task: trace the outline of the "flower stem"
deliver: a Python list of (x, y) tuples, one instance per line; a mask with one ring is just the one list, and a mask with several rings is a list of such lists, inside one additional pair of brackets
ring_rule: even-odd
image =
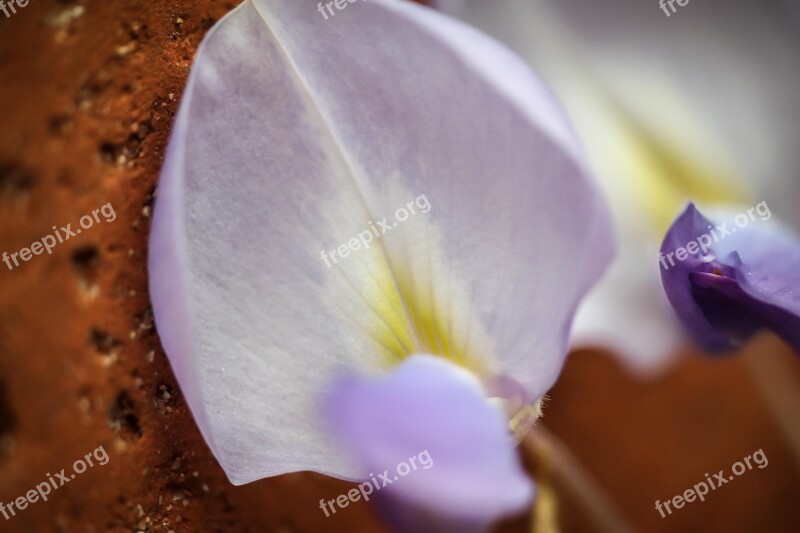
[(543, 426), (537, 424), (521, 442), (526, 454), (536, 458), (546, 458), (547, 468), (551, 474), (553, 483), (558, 486), (579, 505), (593, 522), (598, 530), (616, 533), (624, 533), (635, 531), (617, 510), (606, 493), (559, 439)]

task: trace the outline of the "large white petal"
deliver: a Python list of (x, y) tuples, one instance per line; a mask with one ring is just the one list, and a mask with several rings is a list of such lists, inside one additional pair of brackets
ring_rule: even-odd
[[(382, 372), (408, 353), (423, 352), (444, 355), (483, 377), (505, 374), (520, 382), (531, 399), (550, 388), (563, 362), (570, 319), (580, 297), (597, 278), (610, 257), (609, 223), (599, 198), (582, 172), (575, 140), (551, 97), (522, 61), (472, 29), (423, 7), (391, 0), (356, 2), (325, 21), (312, 0), (251, 0), (243, 4), (212, 29), (198, 52), (180, 109), (159, 188), (150, 249), (151, 295), (160, 336), (201, 430), (232, 481), (238, 484), (287, 471), (308, 469), (343, 477), (354, 475), (325, 437), (315, 403), (325, 384), (339, 371)], [(333, 251), (386, 217), (392, 229), (369, 246), (327, 265), (320, 252)], [(417, 199), (416, 214), (394, 227), (396, 211)]]

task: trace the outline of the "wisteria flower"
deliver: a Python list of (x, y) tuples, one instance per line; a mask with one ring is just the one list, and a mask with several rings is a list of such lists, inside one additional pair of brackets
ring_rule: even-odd
[(662, 277), (665, 291), (686, 329), (700, 345), (710, 352), (725, 352), (737, 347), (761, 329), (771, 329), (800, 353), (800, 239), (771, 220), (770, 208), (763, 202), (751, 210), (709, 221), (691, 203), (675, 222), (664, 240), (661, 251)]
[(529, 502), (533, 492), (508, 435), (509, 418), (524, 419), (553, 384), (563, 364), (571, 321), (579, 300), (602, 273), (612, 254), (609, 217), (583, 166), (580, 149), (555, 100), (523, 62), (481, 33), (427, 8), (394, 0), (360, 2), (324, 19), (313, 0), (248, 0), (212, 28), (198, 51), (174, 127), (158, 189), (149, 255), (150, 289), (159, 335), (199, 428), (233, 484), (294, 471), (310, 470), (350, 480), (366, 480), (427, 449), (436, 466), (389, 486), (394, 497), (424, 511), (474, 525), (517, 511)]

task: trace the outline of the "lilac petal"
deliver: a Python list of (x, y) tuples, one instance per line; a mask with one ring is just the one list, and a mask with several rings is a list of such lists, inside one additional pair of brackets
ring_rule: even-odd
[[(326, 21), (311, 0), (248, 0), (212, 28), (198, 51), (176, 121), (160, 181), (153, 222), (149, 263), (152, 302), (159, 334), (201, 431), (231, 480), (237, 484), (290, 471), (312, 470), (343, 478), (354, 475), (321, 430), (314, 400), (319, 390), (339, 372), (382, 373), (411, 353), (434, 353), (451, 359), (489, 379), (502, 375), (517, 381), (531, 401), (549, 390), (562, 366), (570, 320), (580, 298), (599, 276), (612, 254), (606, 209), (583, 171), (579, 148), (559, 108), (534, 74), (508, 51), (468, 27), (413, 3), (381, 0), (354, 3)], [(339, 250), (385, 218), (392, 229), (365, 248), (327, 266), (321, 251)], [(397, 210), (416, 200), (417, 214), (392, 227)]]
[[(472, 375), (440, 358), (424, 355), (416, 355), (409, 358), (387, 377), (370, 381), (351, 376), (340, 380), (329, 395), (326, 409), (333, 426), (360, 464), (363, 481), (388, 470), (393, 483), (379, 489), (406, 508), (423, 510), (435, 516), (446, 515), (449, 520), (472, 525), (489, 523), (504, 515), (522, 510), (532, 500), (533, 486), (521, 467), (503, 416), (487, 402), (480, 384)], [(398, 476), (398, 465), (420, 455), (430, 459), (426, 468), (413, 469), (405, 476)]]
[[(744, 224), (747, 214), (740, 214), (741, 226), (728, 221), (723, 228), (711, 223), (691, 203), (669, 230), (662, 246), (662, 281), (668, 297), (681, 320), (695, 339), (708, 351), (719, 352), (733, 349), (762, 328), (771, 329), (800, 352), (800, 240), (776, 224), (755, 218)], [(689, 254), (682, 262), (673, 253), (705, 234), (708, 253)]]

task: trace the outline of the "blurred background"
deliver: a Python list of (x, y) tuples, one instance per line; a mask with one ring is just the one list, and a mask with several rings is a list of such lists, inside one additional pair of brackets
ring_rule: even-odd
[[(184, 403), (154, 329), (147, 293), (146, 253), (153, 196), (166, 142), (195, 50), (206, 31), (237, 2), (213, 0), (171, 0), (162, 2), (35, 0), (11, 17), (0, 15), (0, 253), (17, 251), (38, 239), (110, 202), (117, 215), (11, 271), (0, 263), (0, 502), (10, 502), (102, 445), (110, 458), (8, 520), (0, 516), (0, 531), (301, 531), (383, 531), (369, 505), (353, 505), (326, 519), (317, 502), (348, 491), (350, 484), (309, 473), (283, 476), (233, 488), (209, 452)], [(565, 445), (625, 519), (640, 531), (800, 532), (800, 459), (787, 444), (767, 402), (763, 384), (771, 379), (800, 384), (798, 357), (771, 335), (762, 335), (734, 357), (704, 359), (688, 345), (680, 349), (682, 356), (662, 373), (646, 378), (632, 375), (617, 359), (598, 349), (573, 352), (546, 405), (542, 424)], [(761, 448), (770, 462), (766, 468), (753, 470), (663, 519), (653, 504), (669, 499)], [(597, 524), (580, 500), (554, 477), (552, 510), (563, 531), (597, 531)], [(532, 531), (534, 516), (528, 514), (499, 525), (498, 531)], [(524, 448), (531, 471), (542, 471), (541, 460)]]

